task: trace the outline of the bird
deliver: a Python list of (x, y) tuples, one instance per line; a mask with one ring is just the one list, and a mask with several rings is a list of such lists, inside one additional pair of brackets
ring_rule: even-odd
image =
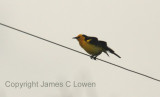
[(99, 38), (95, 37), (88, 36), (84, 34), (80, 34), (77, 36), (72, 38), (78, 40), (79, 44), (87, 53), (91, 55), (90, 58), (96, 60), (97, 56), (101, 54), (103, 52), (107, 54), (108, 56), (110, 55), (106, 52), (111, 52), (109, 53), (113, 54), (119, 58), (122, 58), (117, 54), (116, 54), (114, 50), (113, 50), (109, 47), (107, 46), (107, 42), (99, 40), (97, 39)]

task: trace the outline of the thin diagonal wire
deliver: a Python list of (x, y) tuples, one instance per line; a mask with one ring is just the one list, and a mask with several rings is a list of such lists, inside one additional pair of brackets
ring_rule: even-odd
[[(29, 33), (18, 29), (5, 24), (1, 23), (0, 24), (1, 25), (12, 29), (23, 33), (34, 37), (48, 42), (62, 47), (76, 52), (87, 56), (91, 56), (89, 55), (84, 53), (71, 48), (57, 43), (46, 39), (35, 35)], [(126, 68), (118, 65), (104, 60), (97, 58), (97, 60), (104, 62), (117, 67), (125, 70), (139, 75), (143, 76), (156, 81), (160, 82), (160, 80), (150, 76), (143, 74), (133, 70), (129, 69)]]

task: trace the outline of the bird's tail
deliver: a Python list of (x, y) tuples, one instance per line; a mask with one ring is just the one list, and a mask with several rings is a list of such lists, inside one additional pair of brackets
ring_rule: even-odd
[(108, 55), (107, 51), (108, 51), (113, 54), (120, 58), (121, 58), (119, 55), (114, 52), (111, 48), (107, 47), (106, 51), (104, 52)]

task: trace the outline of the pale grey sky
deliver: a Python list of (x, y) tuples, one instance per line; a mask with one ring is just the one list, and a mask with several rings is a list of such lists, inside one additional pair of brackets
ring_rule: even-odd
[[(145, 74), (160, 79), (160, 60), (159, 62), (160, 54), (160, 27), (160, 0), (0, 0), (0, 22), (1, 22), (20, 29), (45, 38), (83, 52), (86, 53), (79, 45), (77, 41), (71, 38), (82, 33), (91, 36), (96, 36), (101, 40), (105, 40), (113, 50), (122, 57), (122, 60), (110, 54), (110, 58), (105, 54), (100, 55), (99, 58), (115, 63), (119, 65)], [(95, 61), (87, 57), (74, 52), (43, 41), (26, 35), (8, 28), (0, 26), (0, 80), (0, 97), (76, 97), (149, 97), (160, 97), (160, 83), (150, 79), (129, 72), (99, 61)], [(13, 81), (60, 81), (64, 81), (68, 80), (73, 81), (80, 81), (96, 82), (96, 88), (34, 88), (30, 90), (25, 88), (23, 89), (6, 88), (4, 84), (6, 80)]]

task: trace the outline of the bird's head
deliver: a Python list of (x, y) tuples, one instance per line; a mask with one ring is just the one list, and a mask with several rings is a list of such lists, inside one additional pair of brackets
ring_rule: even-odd
[(77, 35), (79, 36), (73, 37), (73, 39), (78, 39), (76, 40), (81, 41), (85, 40), (85, 36), (87, 35), (81, 34)]

